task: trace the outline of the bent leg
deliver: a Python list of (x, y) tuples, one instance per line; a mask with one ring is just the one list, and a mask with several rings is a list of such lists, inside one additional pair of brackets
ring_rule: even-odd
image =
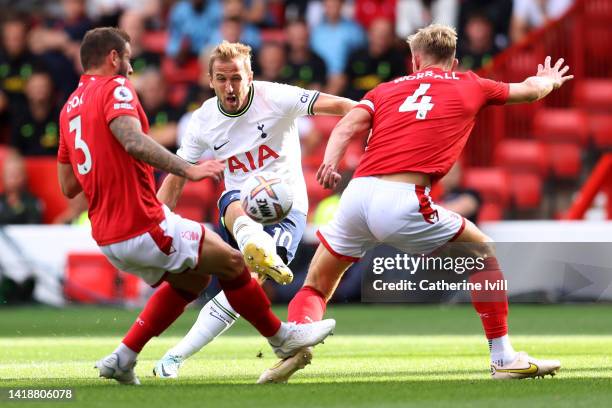
[(288, 309), (288, 321), (299, 323), (305, 323), (321, 320), (325, 312), (327, 301), (331, 298), (341, 279), (344, 273), (352, 263), (348, 261), (340, 259), (333, 255), (321, 244), (320, 244), (312, 260), (303, 286), (296, 294), (289, 304)]
[[(515, 359), (516, 355), (508, 336), (508, 303), (506, 289), (471, 291), (472, 303), (480, 318), (489, 344), (492, 362), (501, 366)], [(464, 231), (457, 237), (456, 242), (465, 242), (470, 256), (484, 258), (484, 269), (470, 272), (469, 281), (473, 283), (479, 283), (482, 287), (486, 287), (486, 283), (502, 281), (504, 277), (494, 253), (493, 241), (481, 231), (472, 223), (467, 221)]]

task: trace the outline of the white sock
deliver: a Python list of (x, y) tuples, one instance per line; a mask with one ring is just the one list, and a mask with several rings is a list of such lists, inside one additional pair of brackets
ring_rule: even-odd
[(169, 350), (166, 354), (181, 356), (184, 360), (185, 359), (196, 353), (234, 324), (240, 315), (231, 307), (224, 293), (225, 292), (221, 292), (203, 306), (196, 321), (188, 333), (179, 343)]
[(272, 252), (276, 253), (276, 246), (273, 238), (263, 230), (263, 225), (258, 223), (247, 216), (244, 215), (237, 218), (234, 223), (233, 230), (233, 234), (241, 252), (248, 241), (252, 239), (254, 235), (257, 236), (257, 241), (262, 245), (266, 246)]
[(267, 337), (268, 340), (270, 344), (274, 346), (278, 346), (282, 344), (286, 338), (289, 332), (289, 327), (291, 326), (287, 323), (281, 321), (281, 325), (279, 329), (273, 336)]
[(132, 350), (124, 344), (120, 343), (118, 347), (114, 351), (113, 353), (117, 354), (119, 358), (118, 363), (120, 368), (126, 368), (130, 365), (137, 359), (138, 353)]
[(515, 359), (517, 354), (510, 343), (509, 337), (506, 333), (504, 336), (488, 340), (489, 344), (490, 354), (491, 358), (491, 362), (496, 364), (502, 366), (511, 362)]

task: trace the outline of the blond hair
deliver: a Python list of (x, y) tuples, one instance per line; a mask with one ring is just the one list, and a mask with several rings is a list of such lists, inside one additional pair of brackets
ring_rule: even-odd
[(433, 63), (450, 63), (455, 57), (457, 41), (457, 32), (453, 27), (440, 24), (433, 24), (420, 29), (414, 34), (408, 37), (407, 41), (410, 47), (412, 54), (419, 53), (424, 54), (431, 57)]
[(225, 40), (213, 49), (209, 56), (208, 66), (210, 75), (212, 75), (212, 70), (215, 60), (230, 61), (236, 58), (243, 58), (247, 72), (251, 72), (251, 47), (240, 43), (231, 43)]

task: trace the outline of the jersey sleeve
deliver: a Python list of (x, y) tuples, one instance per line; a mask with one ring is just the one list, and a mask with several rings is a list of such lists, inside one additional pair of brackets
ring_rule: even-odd
[(366, 94), (355, 107), (357, 108), (361, 108), (367, 111), (373, 116), (376, 109), (376, 99), (377, 91), (378, 87), (377, 87), (365, 93)]
[(194, 164), (199, 161), (205, 151), (210, 149), (208, 145), (201, 136), (202, 130), (201, 132), (202, 126), (200, 125), (199, 110), (192, 114), (189, 120), (185, 134), (182, 139), (180, 147), (177, 152), (177, 155), (188, 162)]
[(485, 105), (502, 105), (506, 103), (508, 99), (509, 91), (509, 84), (507, 83), (495, 81), (489, 79), (477, 77), (477, 80), (484, 94)]
[(314, 105), (319, 95), (319, 91), (307, 90), (296, 86), (274, 83), (270, 88), (269, 92), (272, 98), (275, 102), (281, 113), (290, 115), (294, 117), (309, 115), (314, 115)]
[(133, 116), (139, 119), (138, 110), (137, 108), (139, 103), (135, 90), (130, 82), (127, 78), (117, 77), (105, 84), (103, 91), (103, 106), (106, 123), (110, 123), (114, 119), (120, 116)]
[(65, 140), (65, 137), (63, 133), (62, 126), (60, 126), (59, 133), (60, 139), (59, 137), (59, 142), (58, 153), (57, 158), (58, 162), (65, 164), (70, 164), (70, 159), (69, 150)]

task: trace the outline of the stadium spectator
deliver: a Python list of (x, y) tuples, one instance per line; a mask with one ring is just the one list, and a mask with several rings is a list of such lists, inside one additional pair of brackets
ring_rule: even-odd
[(183, 0), (176, 3), (171, 9), (169, 19), (169, 38), (166, 51), (168, 55), (180, 61), (184, 61), (190, 56), (195, 55), (199, 55), (201, 50), (210, 42), (210, 33), (214, 31), (220, 25), (222, 18), (222, 9), (220, 0)]
[(513, 6), (510, 35), (513, 42), (520, 41), (530, 30), (542, 26), (551, 20), (557, 19), (563, 15), (573, 3), (573, 0), (540, 0), (536, 1), (530, 0), (514, 0)]
[(63, 96), (67, 96), (76, 85), (78, 81), (78, 73), (81, 69), (79, 57), (79, 43), (87, 31), (93, 27), (93, 23), (87, 16), (85, 12), (85, 0), (61, 0), (62, 14), (60, 18), (49, 18), (39, 27), (32, 30), (29, 43), (33, 53), (40, 56), (45, 65), (45, 69), (52, 75), (54, 84)]
[(420, 28), (424, 27), (432, 23), (437, 23), (449, 25), (453, 27), (457, 25), (457, 19), (459, 11), (459, 0), (397, 0), (396, 21), (396, 32), (399, 37), (404, 38), (414, 33)]
[(352, 53), (349, 58), (345, 72), (345, 81), (344, 96), (354, 100), (360, 100), (366, 92), (372, 89), (379, 84), (406, 74), (406, 62), (404, 56), (394, 48), (394, 35), (392, 23), (388, 19), (380, 18), (372, 22), (368, 31), (368, 45)]
[(42, 202), (27, 190), (27, 176), (24, 158), (16, 152), (12, 152), (7, 157), (4, 162), (2, 178), (4, 186), (4, 191), (0, 196), (0, 225), (15, 224), (38, 224), (42, 222)]
[(262, 46), (257, 56), (257, 65), (258, 71), (256, 74), (256, 79), (271, 82), (283, 82), (281, 76), (282, 71), (285, 65), (285, 50), (281, 44), (274, 42), (265, 42)]
[(452, 166), (450, 170), (439, 182), (442, 191), (439, 204), (450, 210), (455, 212), (474, 223), (477, 223), (477, 218), (481, 203), (481, 198), (478, 192), (471, 189), (466, 189), (461, 186), (462, 172), (462, 168), (459, 161)]
[(500, 51), (494, 42), (494, 35), (492, 23), (484, 14), (478, 13), (470, 16), (467, 21), (465, 29), (465, 35), (459, 45), (457, 52), (457, 57), (460, 61), (461, 68), (467, 70), (475, 70), (491, 62), (494, 55)]
[(342, 75), (345, 69), (347, 60), (350, 53), (359, 48), (365, 44), (365, 35), (362, 28), (356, 23), (342, 17), (341, 13), (343, 0), (324, 0), (323, 4), (324, 8), (324, 20), (312, 30), (311, 43), (313, 50), (319, 54), (325, 62), (328, 70), (328, 85), (326, 91), (335, 95), (339, 94), (342, 89), (343, 83)]
[(286, 28), (287, 42), (287, 61), (282, 73), (283, 82), (298, 86), (304, 88), (321, 90), (326, 84), (327, 69), (324, 61), (310, 48), (310, 36), (308, 27), (304, 20), (295, 20), (288, 23)]
[(261, 40), (259, 32), (255, 27), (249, 24), (245, 24), (241, 17), (226, 17), (223, 21), (219, 29), (212, 34), (210, 42), (206, 48), (211, 48), (225, 40), (232, 42), (239, 42), (251, 46), (253, 50), (258, 50), (261, 45)]
[(37, 63), (36, 57), (32, 55), (27, 46), (27, 39), (29, 27), (28, 23), (24, 17), (15, 15), (6, 17), (3, 22), (1, 31), (2, 39), (2, 47), (0, 51), (0, 112), (6, 112), (9, 106), (9, 101), (12, 103), (25, 101), (25, 85), (33, 70)]
[(369, 30), (371, 23), (379, 18), (383, 18), (394, 22), (396, 18), (396, 12), (397, 0), (355, 0), (355, 20), (362, 25), (365, 29)]
[(513, 4), (512, 0), (463, 0), (461, 3), (459, 18), (459, 39), (466, 35), (465, 29), (467, 21), (472, 15), (477, 14), (485, 15), (492, 24), (494, 33), (494, 42), (498, 49), (502, 49), (506, 48), (509, 42), (510, 20)]
[(23, 155), (27, 156), (44, 155), (56, 155), (59, 141), (58, 124), (59, 111), (52, 79), (48, 73), (43, 71), (35, 71), (28, 80), (25, 89), (26, 103), (16, 106), (11, 116), (11, 145)]
[(159, 67), (161, 62), (160, 55), (143, 49), (142, 40), (145, 29), (145, 16), (137, 11), (132, 11), (128, 10), (123, 13), (119, 20), (119, 28), (123, 29), (131, 38), (131, 63), (133, 70), (133, 81), (139, 75), (149, 68)]
[(251, 46), (253, 50), (258, 50), (261, 45), (260, 31), (245, 18), (248, 14), (248, 10), (242, 0), (224, 0), (223, 5), (223, 21), (218, 30), (214, 29), (206, 48), (213, 48), (224, 40), (231, 42), (239, 42)]
[(269, 14), (269, 10), (270, 8), (266, 0), (223, 0), (224, 16), (228, 16), (228, 13), (234, 16), (239, 16), (247, 23), (259, 26), (274, 25), (274, 19)]
[(146, 113), (150, 126), (150, 131), (148, 134), (159, 143), (168, 148), (172, 149), (176, 147), (177, 133), (177, 123), (180, 117), (179, 113), (168, 102), (168, 88), (163, 76), (159, 70), (155, 69), (149, 69), (141, 74), (136, 85), (136, 88), (139, 95), (140, 101)]
[[(185, 98), (181, 110), (182, 112), (186, 112), (181, 119), (182, 122), (184, 116), (194, 111), (201, 106), (203, 102), (210, 98), (215, 96), (214, 92), (210, 86), (210, 78), (208, 69), (209, 63), (210, 50), (204, 50), (200, 55), (199, 60), (199, 64), (201, 68), (197, 83), (189, 84)], [(179, 143), (176, 144), (180, 146), (180, 134), (179, 137)]]
[(118, 26), (121, 17), (124, 12), (137, 12), (142, 15), (146, 19), (154, 19), (162, 13), (161, 6), (162, 0), (87, 0), (87, 14), (101, 26)]

